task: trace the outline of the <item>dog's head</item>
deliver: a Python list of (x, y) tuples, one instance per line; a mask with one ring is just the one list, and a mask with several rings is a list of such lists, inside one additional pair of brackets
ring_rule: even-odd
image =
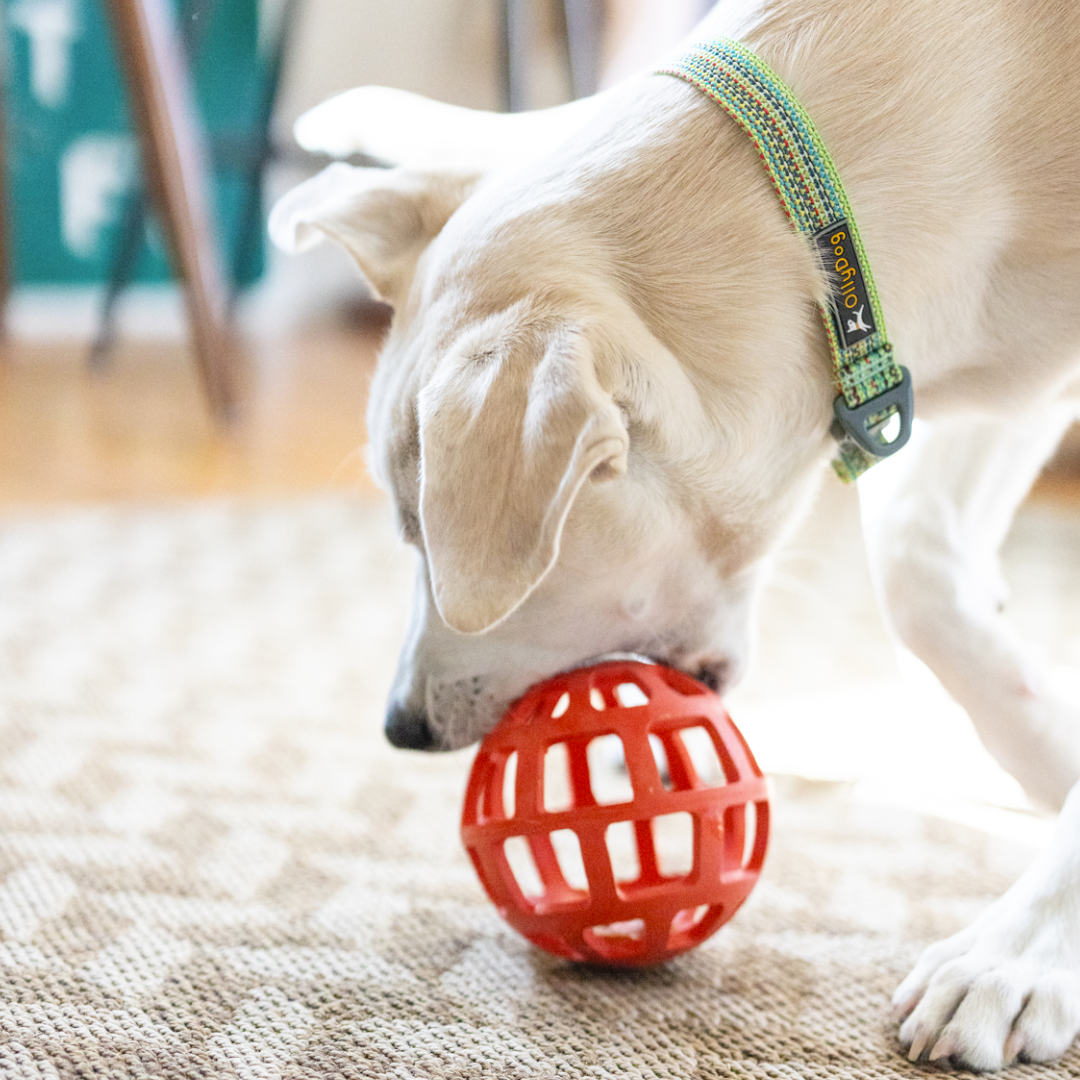
[[(386, 732), (395, 745), (435, 749), (458, 748), (486, 734), (512, 700), (536, 680), (615, 651), (656, 657), (720, 689), (736, 680), (748, 660), (750, 612), (763, 560), (807, 494), (827, 447), (829, 392), (825, 363), (809, 343), (822, 337), (812, 305), (816, 280), (747, 144), (736, 144), (754, 181), (730, 195), (723, 228), (743, 220), (736, 253), (713, 248), (717, 212), (686, 221), (677, 202), (680, 180), (640, 179), (648, 161), (584, 183), (572, 152), (539, 171), (488, 179), (464, 172), (331, 168), (282, 200), (271, 219), (275, 240), (294, 251), (327, 234), (351, 250), (372, 287), (395, 306), (395, 316), (373, 385), (369, 413), (373, 466), (396, 504), (402, 535), (418, 552), (415, 610), (390, 703)], [(765, 255), (760, 262), (739, 258), (745, 248)]]

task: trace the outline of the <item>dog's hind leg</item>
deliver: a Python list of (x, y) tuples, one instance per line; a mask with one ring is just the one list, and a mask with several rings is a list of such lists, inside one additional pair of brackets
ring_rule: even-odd
[(893, 998), (903, 1021), (899, 1038), (911, 1061), (924, 1059), (980, 1070), (997, 1069), (1016, 1060), (1048, 1061), (1064, 1053), (1080, 1029), (1080, 707), (1050, 690), (1048, 678), (1003, 616), (1004, 589), (997, 554), (1015, 510), (1073, 413), (1063, 407), (1023, 424), (970, 419), (942, 424), (920, 436), (906, 462), (903, 453), (860, 488), (871, 556), (890, 619), (903, 642), (922, 658), (969, 713), (985, 745), (1038, 802), (1063, 808), (1052, 843), (1009, 890), (967, 929), (927, 949)]

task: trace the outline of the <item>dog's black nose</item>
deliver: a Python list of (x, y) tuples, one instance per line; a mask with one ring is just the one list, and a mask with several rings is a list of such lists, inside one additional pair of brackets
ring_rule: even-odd
[(427, 750), (433, 745), (434, 738), (426, 716), (422, 711), (394, 705), (388, 712), (384, 730), (388, 741), (397, 748), (417, 750)]

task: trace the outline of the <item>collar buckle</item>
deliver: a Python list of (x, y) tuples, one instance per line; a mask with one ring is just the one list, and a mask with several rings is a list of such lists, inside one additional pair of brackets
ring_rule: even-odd
[(902, 378), (898, 384), (857, 406), (849, 406), (842, 394), (836, 397), (833, 404), (834, 420), (832, 432), (839, 443), (849, 439), (868, 454), (877, 459), (889, 457), (903, 447), (910, 438), (914, 413), (913, 390), (910, 373), (906, 367), (898, 365)]

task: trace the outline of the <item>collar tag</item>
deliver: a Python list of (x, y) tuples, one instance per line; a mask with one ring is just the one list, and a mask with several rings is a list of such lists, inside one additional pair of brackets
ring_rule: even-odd
[(848, 349), (871, 336), (877, 328), (875, 315), (867, 293), (867, 289), (855, 244), (851, 241), (851, 230), (846, 220), (841, 218), (815, 235), (813, 239), (829, 281), (830, 289), (829, 302), (833, 328), (842, 349)]

